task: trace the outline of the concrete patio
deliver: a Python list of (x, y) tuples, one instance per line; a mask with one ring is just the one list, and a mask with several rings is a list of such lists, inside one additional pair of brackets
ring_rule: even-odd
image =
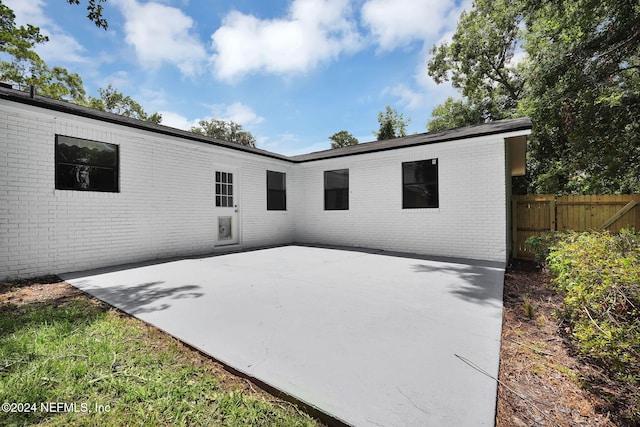
[(72, 285), (161, 329), (246, 375), (253, 377), (347, 424), (358, 426), (494, 426), (497, 383), (462, 360), (466, 359), (497, 378), (499, 357), (504, 269), (498, 265), (469, 263), (462, 260), (438, 260), (382, 253), (300, 246), (286, 246), (274, 248), (145, 265), (106, 269), (61, 275)]

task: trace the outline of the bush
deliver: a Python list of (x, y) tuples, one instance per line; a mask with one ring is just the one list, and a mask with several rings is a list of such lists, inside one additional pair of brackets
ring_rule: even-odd
[(546, 266), (547, 257), (549, 256), (550, 252), (561, 239), (562, 233), (554, 231), (549, 231), (536, 236), (532, 236), (525, 240), (525, 244), (529, 246), (533, 252), (537, 263), (542, 266)]
[(581, 352), (600, 361), (614, 374), (618, 380), (637, 382), (640, 377), (640, 234), (624, 229), (619, 235), (607, 232), (573, 233), (566, 234), (551, 250), (547, 260), (550, 269), (556, 276), (554, 283), (561, 290), (565, 292), (566, 313), (571, 323), (573, 336)]

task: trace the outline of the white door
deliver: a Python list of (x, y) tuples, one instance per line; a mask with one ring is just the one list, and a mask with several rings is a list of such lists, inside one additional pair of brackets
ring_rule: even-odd
[(239, 240), (238, 232), (239, 228), (238, 219), (238, 188), (237, 181), (238, 175), (236, 169), (220, 168), (215, 168), (215, 207), (216, 227), (215, 246), (225, 245), (238, 244)]

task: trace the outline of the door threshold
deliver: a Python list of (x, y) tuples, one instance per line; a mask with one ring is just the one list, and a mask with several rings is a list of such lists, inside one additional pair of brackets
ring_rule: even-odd
[(238, 252), (243, 251), (244, 247), (240, 244), (230, 244), (228, 245), (214, 246), (213, 252), (215, 253), (219, 253)]

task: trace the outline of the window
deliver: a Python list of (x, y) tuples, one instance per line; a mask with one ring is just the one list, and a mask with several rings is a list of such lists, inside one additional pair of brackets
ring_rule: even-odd
[(95, 191), (104, 192), (119, 192), (119, 146), (112, 144), (69, 137), (56, 134), (55, 145), (55, 188), (61, 190)]
[(227, 172), (215, 171), (215, 179), (216, 207), (233, 207), (233, 174)]
[(349, 169), (341, 169), (343, 170), (325, 171), (324, 174), (324, 186), (325, 190), (324, 194), (325, 204), (325, 210), (349, 210)]
[(267, 171), (267, 210), (286, 210), (286, 174), (272, 171)]
[(412, 208), (437, 208), (439, 205), (438, 182), (438, 159), (431, 159), (429, 160), (402, 163), (403, 195), (403, 209)]

